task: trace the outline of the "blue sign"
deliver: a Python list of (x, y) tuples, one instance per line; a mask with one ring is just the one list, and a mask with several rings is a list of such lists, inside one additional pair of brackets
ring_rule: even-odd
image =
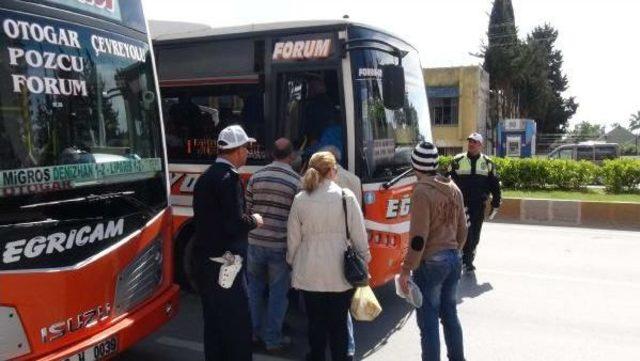
[(372, 204), (374, 203), (376, 198), (375, 196), (375, 192), (365, 192), (364, 197), (364, 203), (367, 205)]

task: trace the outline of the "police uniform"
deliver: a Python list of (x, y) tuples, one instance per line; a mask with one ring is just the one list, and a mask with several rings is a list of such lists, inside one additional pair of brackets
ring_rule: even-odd
[(480, 235), (485, 213), (485, 205), (489, 195), (492, 194), (491, 206), (495, 209), (499, 208), (501, 201), (501, 193), (499, 179), (497, 174), (495, 165), (489, 157), (483, 154), (479, 154), (475, 157), (466, 153), (462, 153), (455, 156), (452, 161), (450, 175), (459, 187), (463, 194), (465, 206), (468, 210), (470, 224), (466, 242), (463, 251), (463, 262), (468, 270), (474, 270), (473, 262), (475, 257), (475, 251), (480, 239)]
[[(245, 201), (239, 174), (233, 164), (222, 158), (218, 158), (199, 178), (195, 186), (193, 203), (195, 230), (194, 259), (195, 277), (202, 302), (204, 321), (204, 342), (205, 360), (210, 361), (250, 361), (252, 357), (252, 330), (246, 286), (246, 278), (243, 265), (230, 288), (223, 288), (218, 282), (221, 264), (209, 259), (223, 256), (226, 251), (246, 259), (248, 232), (258, 226), (254, 217), (245, 214)], [(227, 142), (231, 147), (247, 138), (243, 130), (241, 140), (232, 140)], [(220, 137), (229, 133), (226, 129), (221, 132)], [(219, 138), (218, 147), (222, 144)]]

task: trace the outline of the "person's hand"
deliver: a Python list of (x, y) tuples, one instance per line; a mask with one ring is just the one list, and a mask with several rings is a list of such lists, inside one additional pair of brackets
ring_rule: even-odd
[(410, 271), (406, 270), (403, 269), (400, 275), (399, 280), (400, 286), (402, 291), (405, 295), (409, 294), (409, 285)]
[(256, 224), (258, 228), (263, 226), (264, 224), (264, 223), (263, 219), (261, 215), (257, 213), (253, 213), (252, 216), (256, 222)]

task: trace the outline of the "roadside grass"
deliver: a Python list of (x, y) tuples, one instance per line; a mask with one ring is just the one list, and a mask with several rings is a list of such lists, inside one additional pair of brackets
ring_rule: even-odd
[(563, 200), (595, 201), (604, 202), (627, 202), (640, 203), (640, 192), (619, 194), (609, 194), (604, 191), (604, 189), (596, 188), (597, 189), (590, 188), (583, 191), (538, 190), (503, 190), (503, 197), (508, 198), (523, 198), (540, 199)]

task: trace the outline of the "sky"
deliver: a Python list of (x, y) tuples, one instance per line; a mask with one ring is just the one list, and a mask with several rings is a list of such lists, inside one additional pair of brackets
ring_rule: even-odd
[[(471, 54), (479, 52), (485, 40), (493, 0), (323, 0), (318, 2), (298, 0), (142, 0), (148, 19), (195, 22), (217, 27), (279, 21), (319, 19), (339, 19), (347, 13), (351, 20), (364, 23), (388, 30), (413, 44), (421, 54), (422, 67), (442, 67), (481, 64), (482, 60)], [(512, 0), (519, 34), (522, 39), (537, 26), (548, 22), (560, 32), (556, 46), (564, 55), (564, 71), (569, 80), (569, 88), (564, 96), (575, 96), (580, 106), (570, 123), (585, 121), (609, 126), (616, 122), (627, 125), (631, 114), (640, 111), (640, 27), (637, 16), (640, 12), (640, 1), (634, 0)]]

